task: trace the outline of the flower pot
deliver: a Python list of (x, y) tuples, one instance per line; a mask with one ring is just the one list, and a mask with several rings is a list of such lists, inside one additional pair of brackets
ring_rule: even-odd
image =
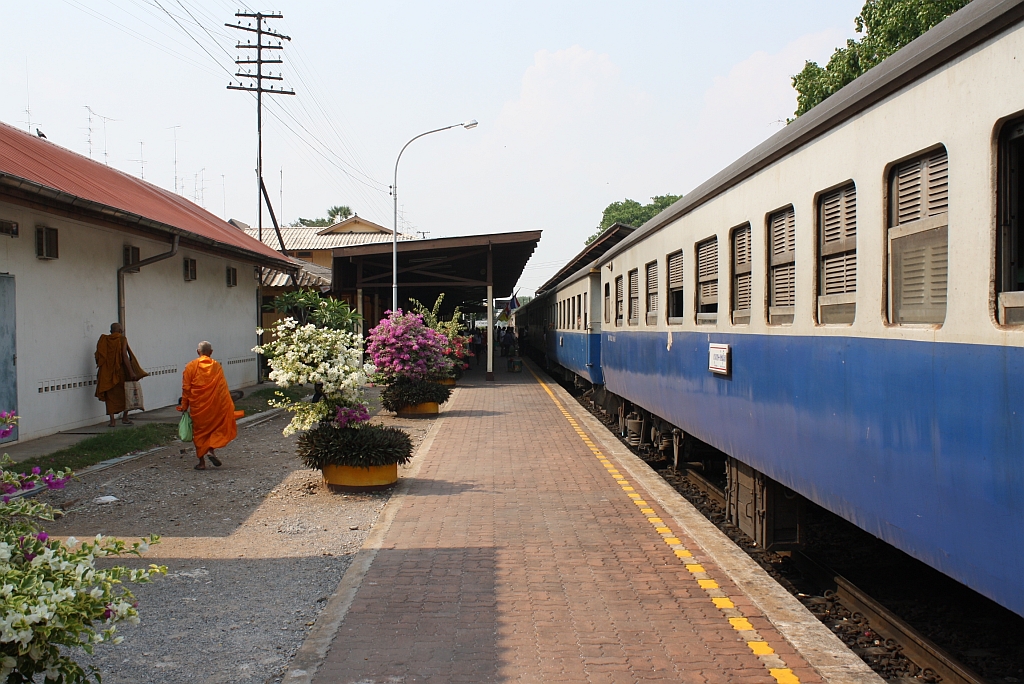
[(398, 480), (397, 463), (388, 465), (364, 467), (329, 465), (324, 467), (322, 471), (325, 482), (332, 491), (371, 491), (385, 489), (393, 486)]
[(430, 417), (439, 414), (439, 404), (436, 402), (426, 402), (413, 405), (408, 405), (400, 409), (397, 413), (398, 417), (408, 418)]
[(445, 378), (438, 381), (437, 380), (438, 384), (445, 386), (456, 386), (457, 380), (454, 378)]

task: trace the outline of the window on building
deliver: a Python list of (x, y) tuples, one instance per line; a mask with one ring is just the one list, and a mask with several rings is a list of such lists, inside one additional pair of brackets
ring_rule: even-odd
[(697, 253), (697, 325), (717, 323), (718, 299), (718, 247), (717, 236), (698, 244), (696, 249)]
[(638, 269), (634, 269), (628, 272), (628, 285), (629, 291), (628, 312), (630, 325), (637, 325), (639, 318), (639, 273)]
[(948, 272), (948, 160), (946, 149), (942, 148), (895, 167), (891, 172), (888, 240), (890, 279), (890, 322), (900, 324), (941, 324), (945, 319)]
[(126, 268), (136, 264), (141, 260), (140, 247), (129, 245), (123, 245), (123, 259), (122, 266), (126, 267), (124, 272), (129, 273), (138, 273), (140, 269), (139, 268)]
[(58, 233), (57, 229), (43, 226), (36, 227), (36, 252), (37, 258), (47, 260), (58, 259)]
[(238, 283), (237, 282), (237, 268), (231, 267), (230, 266), (226, 268), (226, 281), (227, 287), (236, 287)]
[(648, 325), (657, 325), (659, 297), (658, 261), (649, 262), (645, 267), (646, 305), (646, 321)]
[(668, 304), (667, 308), (668, 322), (678, 324), (683, 322), (684, 312), (684, 264), (682, 250), (666, 256), (668, 276), (667, 280), (668, 290)]
[(844, 187), (821, 195), (818, 204), (819, 259), (817, 316), (819, 324), (853, 324), (856, 312), (857, 257), (856, 246), (856, 187), (852, 183)]
[(752, 297), (751, 250), (751, 226), (748, 224), (735, 229), (732, 233), (733, 271), (732, 305), (733, 303), (732, 320), (734, 325), (746, 324), (750, 323)]
[(795, 212), (792, 206), (768, 216), (769, 255), (769, 305), (768, 320), (770, 324), (790, 324), (794, 321), (795, 303)]
[(18, 237), (19, 233), (19, 225), (17, 222), (9, 220), (4, 220), (0, 219), (0, 235), (7, 235), (13, 237)]
[(623, 276), (618, 276), (615, 280), (615, 325), (621, 326), (623, 322)]
[(193, 281), (197, 279), (197, 268), (195, 259), (186, 258), (183, 259), (183, 273), (185, 281)]
[(1008, 123), (1001, 132), (1000, 140), (999, 191), (999, 233), (997, 237), (996, 258), (997, 315), (999, 323), (1006, 325), (1024, 325), (1024, 229), (1022, 212), (1024, 199), (1024, 119)]

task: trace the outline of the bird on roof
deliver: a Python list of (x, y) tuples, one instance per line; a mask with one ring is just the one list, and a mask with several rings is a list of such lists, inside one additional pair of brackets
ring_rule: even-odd
[(47, 138), (45, 134), (38, 128), (36, 128), (36, 133), (39, 138), (45, 139)]

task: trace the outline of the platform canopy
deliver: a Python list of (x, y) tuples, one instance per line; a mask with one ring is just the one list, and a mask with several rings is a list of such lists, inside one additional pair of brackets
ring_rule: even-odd
[[(516, 232), (406, 241), (398, 243), (398, 269), (399, 305), (405, 308), (410, 297), (430, 306), (441, 292), (445, 293), (444, 309), (447, 314), (458, 304), (465, 311), (481, 311), (485, 305), (488, 285), (493, 285), (493, 297), (510, 297), (541, 237), (541, 231)], [(348, 298), (361, 295), (367, 305), (372, 297), (375, 309), (390, 308), (392, 281), (392, 243), (375, 243), (333, 249), (334, 276), (333, 285), (335, 294)], [(373, 311), (372, 319), (380, 315), (378, 311)], [(364, 306), (364, 311), (370, 313), (371, 306)]]

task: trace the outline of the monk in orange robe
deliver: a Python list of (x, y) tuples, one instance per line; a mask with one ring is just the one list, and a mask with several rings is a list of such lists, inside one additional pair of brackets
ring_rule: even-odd
[(138, 380), (130, 357), (128, 345), (120, 324), (115, 322), (110, 327), (110, 335), (100, 335), (95, 354), (95, 358), (98, 368), (95, 396), (106, 404), (106, 412), (110, 419), (108, 427), (116, 427), (116, 414), (123, 413), (122, 422), (127, 425), (131, 425), (126, 407), (125, 380)]
[(237, 436), (235, 407), (221, 365), (211, 358), (212, 345), (204, 340), (197, 347), (198, 358), (188, 363), (183, 373), (182, 398), (177, 410), (182, 411), (189, 410), (193, 426), (193, 437), (198, 463), (194, 469), (206, 470), (205, 459), (206, 455), (214, 466), (219, 467), (223, 464), (215, 454), (214, 450), (225, 446)]

